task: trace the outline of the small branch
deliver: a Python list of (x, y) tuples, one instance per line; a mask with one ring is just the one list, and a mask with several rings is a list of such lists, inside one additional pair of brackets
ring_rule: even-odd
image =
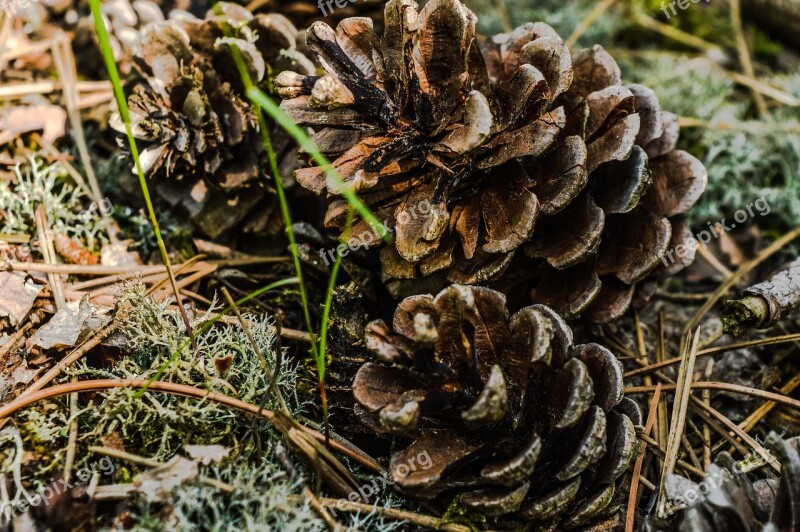
[(784, 247), (800, 236), (800, 226), (784, 235), (769, 246), (761, 251), (758, 256), (743, 264), (727, 279), (718, 288), (700, 309), (696, 313), (684, 328), (684, 334), (696, 327), (709, 310), (738, 282), (748, 273)]
[[(735, 40), (741, 66), (744, 74), (751, 78), (756, 79), (755, 73), (743, 27), (741, 17), (741, 6), (739, 0), (729, 0), (731, 22), (734, 32)], [(755, 89), (751, 89), (759, 114), (763, 118), (769, 118), (769, 112), (764, 99), (761, 93)]]
[[(138, 379), (100, 379), (56, 385), (43, 390), (25, 392), (7, 405), (0, 407), (0, 420), (3, 420), (34, 403), (75, 392), (96, 392), (119, 388), (127, 388), (164, 393), (203, 400), (209, 400), (245, 412), (260, 415), (270, 422), (274, 422), (279, 416), (274, 412), (229, 396), (181, 384), (159, 381), (150, 381)], [(329, 444), (332, 449), (357, 462), (367, 469), (376, 473), (383, 473), (383, 468), (371, 459), (332, 439)], [(325, 443), (325, 437), (317, 431), (299, 425), (297, 430), (301, 430), (321, 443)]]
[(745, 298), (727, 301), (723, 317), (723, 324), (725, 332), (738, 336), (750, 327), (766, 328), (776, 324), (780, 318), (800, 308), (800, 257), (768, 281), (752, 286), (744, 291)]
[(568, 48), (572, 48), (589, 28), (611, 7), (615, 4), (617, 0), (603, 0), (595, 5), (591, 12), (583, 19), (573, 32), (567, 39), (565, 43)]

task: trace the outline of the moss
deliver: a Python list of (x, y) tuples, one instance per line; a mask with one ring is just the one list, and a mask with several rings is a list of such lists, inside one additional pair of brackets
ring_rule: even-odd
[(108, 205), (103, 202), (99, 204), (92, 201), (83, 191), (70, 182), (64, 169), (58, 164), (48, 165), (33, 157), (26, 166), (19, 165), (14, 168), (15, 182), (0, 181), (0, 205), (2, 209), (0, 216), (0, 233), (36, 237), (36, 210), (43, 205), (52, 232), (65, 235), (80, 242), (92, 251), (98, 251), (108, 240), (108, 221), (103, 215), (102, 209), (108, 209)]

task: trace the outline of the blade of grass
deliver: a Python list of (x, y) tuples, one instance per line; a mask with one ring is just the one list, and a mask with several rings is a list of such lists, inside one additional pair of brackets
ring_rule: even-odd
[[(251, 99), (251, 104), (256, 115), (262, 137), (279, 202), (296, 276), (299, 282), (299, 288), (304, 318), (308, 331), (311, 336), (311, 350), (315, 361), (319, 364), (320, 356), (317, 339), (314, 335), (315, 328), (312, 321), (308, 296), (299, 255), (297, 251), (296, 239), (293, 228), (293, 220), (287, 197), (284, 189), (276, 155), (272, 142), (266, 118), (259, 105)], [(249, 97), (250, 89), (254, 87), (251, 77), (240, 51), (232, 39), (229, 43), (230, 51), (246, 91)], [(224, 15), (218, 5), (215, 9), (218, 15)], [(230, 31), (226, 27), (226, 32), (230, 38)]]
[(108, 34), (101, 11), (100, 0), (88, 0), (95, 24), (95, 31), (99, 41), (102, 55), (110, 79), (120, 115), (124, 125), (128, 141), (150, 220), (152, 224), (161, 256), (166, 267), (172, 289), (181, 312), (182, 318), (188, 335), (193, 338), (192, 343), (196, 355), (198, 351), (193, 335), (190, 322), (182, 301), (171, 266), (171, 264), (152, 202), (148, 186), (140, 160), (138, 149), (132, 130), (130, 115), (118, 70), (113, 55)]
[[(291, 214), (283, 186), (276, 155), (272, 144), (264, 112), (293, 137), (298, 144), (305, 149), (335, 183), (350, 205), (344, 236), (345, 241), (353, 220), (353, 210), (357, 211), (381, 238), (391, 240), (391, 234), (341, 178), (308, 135), (284, 113), (270, 97), (254, 85), (240, 51), (231, 40), (229, 47), (247, 94), (256, 113), (261, 131), (287, 232), (296, 273), (299, 280), (304, 315), (310, 334), (314, 331), (311, 319), (306, 288), (304, 283), (301, 264), (297, 251), (295, 236), (293, 231)], [(337, 254), (337, 258), (332, 269), (325, 300), (319, 339), (313, 339), (311, 347), (317, 368), (326, 439), (329, 437), (328, 424), (328, 409), (325, 379), (327, 364), (327, 333), (333, 294), (342, 258), (341, 254)]]
[[(338, 275), (343, 257), (341, 253), (337, 253), (336, 259), (332, 267), (328, 285), (324, 304), (319, 338), (320, 344), (320, 356), (317, 362), (317, 366), (320, 384), (320, 390), (323, 409), (323, 418), (324, 432), (327, 441), (329, 439), (328, 418), (328, 407), (325, 381), (327, 358), (327, 343), (329, 322), (332, 305), (333, 296)], [(347, 240), (353, 221), (353, 208), (351, 207), (348, 211), (343, 240)]]
[(375, 216), (361, 200), (342, 179), (338, 173), (309, 136), (266, 94), (256, 87), (251, 86), (248, 90), (248, 96), (276, 122), (289, 133), (302, 148), (311, 155), (312, 159), (322, 168), (351, 206), (385, 242), (392, 243), (392, 234)]

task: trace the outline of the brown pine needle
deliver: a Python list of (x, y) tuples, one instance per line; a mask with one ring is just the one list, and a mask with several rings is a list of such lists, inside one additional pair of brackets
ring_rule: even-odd
[[(639, 454), (636, 460), (633, 471), (633, 480), (627, 506), (626, 517), (625, 532), (633, 532), (638, 489), (640, 481), (643, 462), (648, 442), (642, 441), (639, 448)], [(661, 389), (660, 382), (656, 387), (651, 406), (645, 425), (644, 435), (649, 435), (655, 420), (657, 407), (660, 401)]]
[(673, 474), (680, 450), (682, 437), (684, 433), (684, 427), (688, 410), (695, 362), (698, 349), (700, 334), (699, 330), (693, 335), (689, 334), (689, 342), (679, 370), (678, 381), (675, 388), (676, 392), (671, 418), (671, 425), (665, 453), (665, 458), (659, 486), (659, 495), (660, 503), (658, 507), (658, 514), (664, 518), (664, 502), (662, 498), (664, 493), (664, 484), (667, 478)]
[[(759, 339), (713, 347), (708, 348), (698, 351), (697, 358), (719, 353), (752, 347), (772, 345), (800, 341), (800, 333), (795, 333), (776, 337)], [(681, 357), (675, 357), (664, 361), (649, 365), (629, 371), (624, 374), (625, 379), (640, 375), (651, 373), (670, 366), (680, 363)]]
[[(770, 401), (800, 410), (800, 400), (795, 399), (778, 393), (766, 391), (751, 387), (737, 384), (711, 381), (692, 382), (692, 389), (701, 390), (715, 390), (746, 395)], [(651, 393), (655, 391), (656, 386), (636, 386), (625, 388), (625, 394), (632, 394)], [(671, 384), (661, 385), (662, 390), (668, 392), (675, 391), (677, 385)]]

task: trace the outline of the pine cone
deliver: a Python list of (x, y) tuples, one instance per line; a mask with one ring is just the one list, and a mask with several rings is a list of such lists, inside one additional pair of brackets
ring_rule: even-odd
[[(313, 64), (296, 49), (297, 29), (282, 15), (253, 15), (243, 7), (232, 4), (218, 4), (221, 15), (209, 12), (203, 21), (183, 12), (178, 18), (145, 28), (136, 54), (138, 76), (126, 85), (135, 136), (144, 146), (141, 157), (145, 173), (160, 179), (156, 190), (169, 201), (186, 209), (192, 220), (203, 232), (214, 237), (242, 223), (242, 232), (275, 233), (282, 223), (274, 191), (268, 182), (266, 157), (256, 115), (243, 92), (240, 76), (228, 47), (234, 42), (239, 48), (255, 83), (269, 85), (270, 72), (299, 67), (309, 73), (314, 71)], [(291, 173), (296, 167), (296, 146), (281, 128), (271, 125), (271, 138), (278, 157), (283, 176), (288, 176), (285, 186), (292, 185)], [(111, 124), (123, 134), (124, 126), (118, 120)], [(226, 26), (234, 36), (226, 36)]]
[[(109, 35), (109, 40), (117, 67), (123, 76), (127, 76), (131, 71), (133, 64), (133, 53), (143, 28), (149, 24), (163, 22), (165, 18), (158, 4), (149, 0), (141, 0), (133, 2), (129, 0), (110, 0), (102, 3), (101, 8)], [(94, 79), (107, 79), (107, 74), (95, 29), (94, 21), (88, 6), (88, 2), (80, 1), (75, 7), (82, 15), (78, 21), (73, 39), (73, 51), (76, 58), (77, 68), (81, 75)]]
[[(534, 300), (550, 305), (569, 319), (587, 312), (592, 320), (609, 321), (621, 315), (633, 302), (636, 285), (652, 274), (674, 274), (694, 259), (691, 252), (662, 268), (660, 255), (692, 238), (680, 216), (692, 206), (706, 186), (705, 167), (686, 152), (674, 150), (678, 135), (677, 116), (661, 111), (654, 93), (641, 85), (622, 86), (619, 67), (599, 45), (571, 56), (562, 39), (545, 23), (531, 23), (478, 45), (475, 15), (457, 0), (432, 0), (417, 14), (412, 0), (392, 0), (386, 4), (386, 30), (379, 39), (365, 19), (345, 19), (335, 30), (320, 22), (310, 28), (306, 40), (328, 73), (319, 79), (286, 72), (276, 78), (277, 91), (286, 99), (281, 106), (298, 122), (318, 128), (315, 139), (347, 183), (395, 233), (395, 242), (380, 249), (383, 272), (396, 296), (438, 290), (449, 282), (502, 286), (504, 292), (532, 286)], [(342, 230), (348, 206), (319, 166), (296, 171), (296, 178), (306, 189), (330, 195), (326, 226)], [(362, 220), (351, 232), (350, 244), (383, 245)]]
[(439, 501), (446, 507), (451, 500), (485, 515), (508, 521), (537, 522), (553, 521), (567, 528), (586, 524), (615, 512), (618, 506), (614, 495), (636, 453), (636, 426), (641, 425), (641, 414), (633, 402), (623, 396), (622, 367), (609, 351), (597, 344), (573, 345), (572, 331), (554, 311), (542, 305), (526, 307), (509, 318), (504, 295), (488, 288), (453, 285), (434, 296), (412, 296), (402, 301), (395, 312), (393, 328), (380, 321), (368, 324), (365, 342), (379, 361), (366, 363), (359, 370), (352, 385), (355, 398), (364, 409), (365, 422), (379, 433), (397, 435), (398, 443), (412, 440), (409, 445), (400, 445), (391, 458), (390, 472), (393, 483), (412, 496)]
[(647, 522), (647, 530), (658, 531), (700, 530), (710, 532), (727, 532), (731, 530), (745, 532), (800, 531), (800, 438), (783, 439), (773, 432), (766, 439), (766, 445), (781, 464), (781, 479), (763, 478), (753, 481), (748, 474), (742, 472), (742, 463), (738, 463), (726, 452), (722, 452), (707, 472), (707, 476), (699, 485), (679, 475), (673, 475), (666, 480), (664, 494), (668, 519), (659, 519), (654, 513)]

